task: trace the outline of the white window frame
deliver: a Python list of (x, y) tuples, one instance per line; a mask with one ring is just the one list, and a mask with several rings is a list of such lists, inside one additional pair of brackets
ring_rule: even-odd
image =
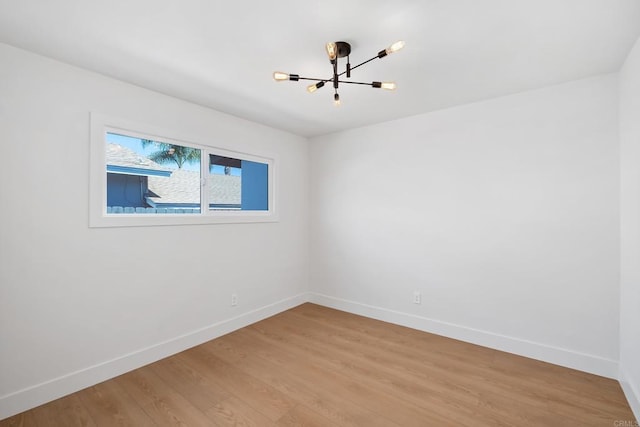
[[(277, 159), (273, 154), (259, 153), (246, 153), (233, 150), (230, 146), (213, 146), (203, 142), (203, 138), (186, 137), (176, 132), (167, 131), (148, 124), (142, 124), (93, 112), (90, 118), (90, 152), (89, 227), (120, 227), (239, 223), (275, 222), (279, 220), (276, 209), (276, 169)], [(114, 133), (200, 149), (201, 153), (201, 212), (197, 214), (127, 214), (121, 213), (107, 214), (106, 133)], [(217, 155), (268, 164), (268, 211), (235, 210), (209, 210), (208, 191), (205, 190), (209, 184), (209, 154)]]

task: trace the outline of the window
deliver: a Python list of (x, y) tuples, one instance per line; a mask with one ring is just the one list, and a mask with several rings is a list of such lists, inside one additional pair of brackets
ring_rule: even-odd
[(276, 221), (273, 192), (274, 158), (246, 154), (166, 136), (154, 129), (92, 114), (90, 214), (90, 226), (95, 227), (213, 223), (224, 222), (253, 222)]

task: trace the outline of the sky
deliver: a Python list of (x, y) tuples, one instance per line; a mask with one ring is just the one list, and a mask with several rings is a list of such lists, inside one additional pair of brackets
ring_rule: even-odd
[[(114, 143), (128, 148), (147, 158), (149, 154), (157, 150), (154, 146), (150, 145), (144, 148), (142, 146), (141, 140), (138, 138), (107, 132), (107, 143)], [(182, 169), (184, 170), (199, 171), (201, 166), (197, 163), (185, 163)], [(211, 173), (216, 174), (224, 174), (224, 167), (215, 164), (210, 170)], [(237, 176), (241, 175), (241, 168), (231, 168), (231, 175)], [(174, 163), (167, 163), (162, 165), (171, 169), (177, 169), (177, 165)]]

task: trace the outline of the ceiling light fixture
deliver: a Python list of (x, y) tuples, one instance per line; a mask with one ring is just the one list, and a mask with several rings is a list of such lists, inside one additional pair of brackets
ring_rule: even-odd
[[(375, 88), (380, 88), (388, 90), (396, 90), (396, 82), (384, 82), (374, 81), (370, 83), (366, 82), (358, 82), (347, 80), (340, 80), (339, 78), (346, 74), (346, 78), (351, 78), (351, 72), (355, 69), (377, 58), (382, 58), (403, 48), (406, 42), (402, 41), (397, 41), (387, 48), (381, 51), (375, 56), (355, 66), (351, 66), (349, 58), (351, 51), (351, 45), (343, 41), (326, 43), (326, 51), (333, 69), (333, 76), (328, 79), (302, 77), (297, 74), (289, 74), (277, 71), (273, 73), (274, 80), (279, 81), (291, 80), (292, 81), (306, 80), (318, 82), (307, 86), (307, 92), (312, 93), (321, 88), (330, 81), (333, 85), (334, 91), (334, 105), (339, 106), (341, 102), (340, 97), (338, 93), (339, 83), (366, 85)], [(343, 58), (347, 57), (346, 70), (338, 74), (338, 58)]]

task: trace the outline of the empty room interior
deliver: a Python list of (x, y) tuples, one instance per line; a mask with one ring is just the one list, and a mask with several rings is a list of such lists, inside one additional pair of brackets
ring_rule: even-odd
[(0, 418), (0, 426), (209, 425), (444, 426), (638, 426), (640, 403), (640, 0), (280, 1), (276, 2), (0, 0)]

